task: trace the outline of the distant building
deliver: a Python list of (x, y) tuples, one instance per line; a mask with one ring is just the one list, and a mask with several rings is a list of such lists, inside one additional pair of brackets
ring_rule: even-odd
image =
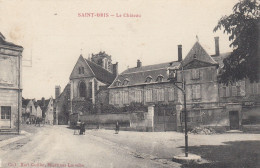
[(67, 84), (63, 91), (55, 100), (56, 115), (55, 118), (56, 119), (55, 124), (63, 125), (64, 124), (68, 124), (70, 111), (71, 111), (70, 91), (70, 84)]
[(44, 120), (46, 124), (48, 124), (53, 125), (54, 123), (54, 100), (52, 97), (46, 100), (44, 99), (46, 98), (42, 98), (42, 99), (37, 101), (37, 104), (41, 107), (42, 113), (42, 117)]
[(22, 100), (21, 79), (21, 75), (22, 57), (23, 47), (6, 41), (4, 36), (0, 32), (0, 112), (1, 116), (0, 121), (0, 129), (7, 129), (15, 131), (18, 131), (19, 124), (21, 119), (22, 109)]
[(22, 112), (23, 110), (22, 115), (22, 122), (25, 123), (35, 123), (37, 116), (37, 110), (35, 106), (35, 101), (32, 99), (23, 99), (22, 102), (22, 107), (23, 109)]
[(97, 54), (92, 54), (91, 59), (85, 59), (81, 54), (70, 76), (70, 100), (72, 105), (71, 109), (71, 113), (89, 113), (88, 108), (92, 108), (90, 106), (94, 105), (98, 102), (97, 99), (97, 95), (100, 87), (108, 86), (112, 83), (115, 78), (117, 74), (118, 68), (118, 64), (112, 64), (111, 56), (107, 55), (105, 52), (101, 52)]

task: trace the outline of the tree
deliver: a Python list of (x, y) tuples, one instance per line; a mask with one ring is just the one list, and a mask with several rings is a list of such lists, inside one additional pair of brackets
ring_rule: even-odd
[(229, 41), (231, 41), (230, 47), (233, 47), (233, 51), (230, 56), (223, 60), (224, 66), (221, 70), (219, 77), (219, 81), (223, 83), (227, 83), (232, 82), (246, 78), (249, 78), (251, 82), (255, 81), (259, 81), (260, 77), (260, 46), (259, 42), (260, 36), (259, 37), (260, 23), (260, 8), (258, 0), (242, 0), (236, 4), (233, 8), (233, 12), (231, 15), (222, 17), (218, 22), (217, 26), (214, 28), (214, 32), (221, 29), (223, 26), (225, 34), (226, 32), (229, 36)]

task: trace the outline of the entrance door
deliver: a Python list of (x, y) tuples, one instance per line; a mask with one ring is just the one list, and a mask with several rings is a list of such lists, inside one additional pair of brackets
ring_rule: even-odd
[(0, 127), (3, 128), (11, 128), (11, 107), (9, 106), (1, 106), (1, 114)]
[(230, 111), (229, 114), (230, 124), (230, 128), (231, 130), (235, 130), (239, 129), (239, 118), (238, 111)]

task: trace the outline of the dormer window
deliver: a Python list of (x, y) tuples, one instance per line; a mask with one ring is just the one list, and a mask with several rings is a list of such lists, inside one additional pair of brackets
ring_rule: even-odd
[(121, 81), (119, 80), (117, 80), (114, 85), (116, 86), (120, 86), (121, 85)]
[(147, 77), (145, 82), (148, 83), (150, 83), (152, 81), (152, 77), (150, 76)]
[(128, 85), (129, 83), (129, 79), (127, 78), (123, 81), (123, 85)]
[(163, 75), (160, 74), (157, 78), (156, 82), (157, 81), (158, 82), (162, 82), (163, 80)]

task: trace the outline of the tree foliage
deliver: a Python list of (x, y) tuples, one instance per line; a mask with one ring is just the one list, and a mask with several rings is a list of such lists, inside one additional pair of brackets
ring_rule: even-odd
[(242, 0), (236, 4), (233, 8), (233, 13), (228, 16), (224, 16), (219, 20), (217, 25), (214, 29), (214, 33), (215, 32), (224, 28), (223, 32), (228, 34), (231, 42), (230, 47), (232, 47), (233, 51), (230, 56), (223, 60), (224, 66), (221, 70), (219, 77), (220, 82), (226, 83), (248, 78), (252, 81), (259, 81), (260, 77), (260, 46), (259, 42), (260, 36), (259, 37), (260, 23), (260, 8), (258, 0)]

